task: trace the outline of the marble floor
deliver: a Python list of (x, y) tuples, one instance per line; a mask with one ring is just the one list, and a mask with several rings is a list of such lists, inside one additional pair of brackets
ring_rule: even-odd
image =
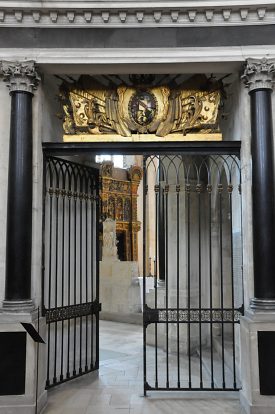
[(48, 405), (42, 414), (167, 414), (240, 414), (241, 410), (237, 393), (176, 393), (153, 393), (144, 399), (142, 395), (143, 384), (142, 379), (143, 372), (142, 347), (142, 326), (125, 324), (115, 322), (101, 321), (100, 332), (100, 367), (98, 375), (91, 373), (49, 390), (48, 395)]

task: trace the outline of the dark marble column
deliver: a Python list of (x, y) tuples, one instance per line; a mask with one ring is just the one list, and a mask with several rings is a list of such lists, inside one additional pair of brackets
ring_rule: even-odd
[(10, 90), (11, 100), (10, 134), (9, 153), (8, 190), (7, 213), (6, 265), (5, 296), (5, 300), (3, 303), (3, 308), (18, 310), (32, 308), (31, 291), (31, 263), (32, 241), (32, 100), (33, 92), (37, 85), (39, 78), (33, 61), (29, 62), (2, 62), (0, 72), (3, 76), (5, 81)]
[(273, 74), (275, 71), (275, 61), (251, 59), (248, 59), (243, 78), (249, 90), (251, 102), (251, 136), (252, 170), (253, 228), (253, 248), (254, 270), (254, 293), (255, 297), (251, 300), (251, 308), (262, 310), (275, 310), (275, 192), (273, 144), (272, 111), (272, 105), (271, 98), (273, 82)]

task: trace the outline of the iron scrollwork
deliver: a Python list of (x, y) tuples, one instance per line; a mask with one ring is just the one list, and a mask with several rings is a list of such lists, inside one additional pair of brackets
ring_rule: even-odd
[(47, 324), (55, 322), (62, 321), (75, 318), (80, 317), (96, 314), (101, 311), (101, 304), (96, 301), (91, 302), (80, 304), (72, 305), (60, 307), (48, 309), (45, 311), (46, 321)]
[(240, 318), (243, 314), (243, 308), (233, 309), (176, 309), (151, 309), (146, 304), (145, 309), (145, 324), (147, 325), (151, 323), (161, 323), (165, 322), (174, 323), (180, 322), (181, 323), (239, 323)]
[(165, 310), (159, 310), (159, 322), (195, 322), (215, 322), (219, 323), (226, 322), (239, 322), (240, 318), (242, 314), (240, 309), (187, 309), (183, 309), (175, 310), (171, 309), (167, 311)]

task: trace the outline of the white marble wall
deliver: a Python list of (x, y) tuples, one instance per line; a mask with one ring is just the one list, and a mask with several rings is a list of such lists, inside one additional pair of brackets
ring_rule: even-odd
[(32, 298), (34, 299), (36, 307), (41, 305), (41, 271), (42, 251), (42, 219), (43, 197), (43, 170), (42, 137), (43, 104), (44, 93), (43, 92), (43, 83), (34, 95), (33, 100), (33, 219), (32, 223), (33, 227), (32, 232)]
[(62, 81), (54, 77), (45, 74), (43, 78), (43, 97), (41, 105), (42, 105), (41, 109), (43, 116), (41, 117), (42, 127), (41, 134), (41, 138), (43, 142), (63, 142), (63, 133), (62, 120), (59, 119), (57, 115), (61, 112), (61, 107), (58, 100), (59, 86), (62, 82)]
[[(240, 140), (242, 144), (241, 149), (241, 164), (242, 168), (241, 172), (242, 186), (242, 223), (243, 245), (242, 249), (243, 259), (244, 302), (245, 309), (249, 309), (249, 301), (253, 296), (254, 289), (253, 260), (252, 219), (252, 193), (251, 170), (252, 166), (251, 155), (251, 136), (250, 113), (250, 98), (247, 90), (244, 86), (238, 73), (224, 81), (232, 84), (226, 89), (227, 97), (224, 108), (225, 118), (221, 120), (221, 128), (224, 140)], [(235, 235), (238, 239), (238, 230), (239, 224), (235, 229)], [(240, 222), (240, 218), (235, 218)]]
[(137, 318), (137, 314), (141, 312), (141, 299), (140, 290), (138, 282), (138, 262), (133, 262), (121, 261), (105, 257), (100, 263), (100, 301), (102, 304), (102, 309), (101, 318), (106, 319), (124, 322), (134, 323), (142, 318)]

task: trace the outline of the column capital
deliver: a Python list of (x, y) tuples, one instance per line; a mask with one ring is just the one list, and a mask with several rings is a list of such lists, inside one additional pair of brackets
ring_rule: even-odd
[(249, 58), (246, 62), (243, 75), (241, 77), (245, 85), (249, 90), (249, 92), (259, 89), (273, 89), (274, 78), (275, 66), (275, 59), (265, 59), (267, 58), (257, 59)]
[(27, 61), (21, 62), (17, 61), (13, 62), (7, 61), (0, 61), (0, 73), (3, 77), (4, 82), (6, 82), (10, 92), (19, 91), (27, 92), (32, 93), (37, 89), (40, 79), (41, 79), (34, 61)]

